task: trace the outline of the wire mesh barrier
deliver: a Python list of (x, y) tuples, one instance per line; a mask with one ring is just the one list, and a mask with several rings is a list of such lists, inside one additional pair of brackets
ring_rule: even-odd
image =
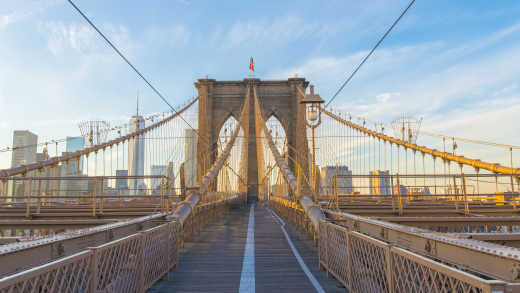
[(351, 292), (457, 292), (472, 293), (512, 292), (505, 289), (519, 288), (511, 284), (495, 280), (487, 280), (421, 256), (410, 251), (395, 247), (389, 244), (329, 222), (321, 221), (319, 228), (319, 260), (320, 266), (342, 283)]
[(30, 292), (143, 292), (152, 286), (157, 281), (167, 275), (169, 271), (178, 264), (178, 248), (180, 233), (180, 225), (176, 222), (170, 222), (142, 232), (93, 248), (78, 253), (35, 268), (7, 277), (0, 279), (0, 293)]
[(57, 261), (0, 280), (0, 293), (7, 293), (36, 292), (83, 292), (88, 290), (93, 281), (93, 273), (88, 269), (92, 267), (93, 259), (93, 250), (81, 252)]

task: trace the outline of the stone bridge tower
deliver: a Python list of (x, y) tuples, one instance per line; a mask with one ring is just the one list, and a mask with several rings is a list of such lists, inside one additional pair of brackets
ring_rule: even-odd
[[(255, 129), (253, 87), (257, 90), (258, 99), (266, 120), (273, 115), (279, 120), (284, 129), (289, 147), (288, 152), (289, 156), (298, 160), (304, 171), (308, 173), (308, 164), (309, 152), (306, 134), (305, 119), (305, 106), (299, 103), (302, 98), (298, 92), (297, 86), (304, 90), (310, 84), (303, 78), (290, 78), (286, 80), (262, 80), (255, 78), (248, 78), (241, 81), (217, 81), (213, 79), (200, 79), (194, 84), (198, 91), (199, 101), (198, 125), (200, 134), (197, 145), (197, 175), (198, 183), (216, 159), (217, 140), (222, 127), (231, 115), (238, 120), (248, 89), (251, 91), (249, 125), (247, 188), (248, 200), (256, 200), (258, 192), (258, 168), (256, 138), (257, 130)], [(293, 160), (289, 160), (289, 165), (294, 172), (295, 166)]]

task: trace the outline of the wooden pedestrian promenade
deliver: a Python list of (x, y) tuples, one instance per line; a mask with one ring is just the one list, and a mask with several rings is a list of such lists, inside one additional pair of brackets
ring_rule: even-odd
[(251, 207), (231, 210), (227, 216), (205, 227), (199, 235), (186, 244), (181, 253), (181, 258), (178, 270), (170, 274), (170, 280), (160, 282), (148, 291), (153, 293), (166, 292), (345, 292), (338, 282), (331, 278), (327, 279), (326, 274), (318, 269), (316, 248), (312, 242), (288, 225), (284, 226), (283, 220), (279, 218), (267, 207), (258, 202)]

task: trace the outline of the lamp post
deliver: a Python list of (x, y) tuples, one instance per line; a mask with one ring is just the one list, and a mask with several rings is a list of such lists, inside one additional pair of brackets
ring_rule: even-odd
[(312, 188), (315, 189), (316, 185), (315, 158), (315, 139), (314, 134), (315, 130), (321, 123), (321, 117), (320, 104), (324, 103), (324, 101), (319, 95), (314, 93), (314, 85), (310, 85), (310, 93), (306, 94), (300, 91), (304, 98), (299, 103), (305, 105), (307, 109), (307, 116), (305, 122), (307, 126), (311, 129), (312, 139), (312, 184), (313, 184)]

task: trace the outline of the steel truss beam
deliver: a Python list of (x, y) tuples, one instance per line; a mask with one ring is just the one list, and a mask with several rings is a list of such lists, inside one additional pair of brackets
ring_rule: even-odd
[(418, 228), (405, 226), (340, 212), (327, 210), (326, 214), (332, 219), (336, 220), (339, 224), (351, 230), (356, 231), (405, 249), (455, 265), (466, 270), (497, 278), (509, 282), (520, 283), (520, 250), (496, 244), (470, 239), (463, 239), (452, 237)]

